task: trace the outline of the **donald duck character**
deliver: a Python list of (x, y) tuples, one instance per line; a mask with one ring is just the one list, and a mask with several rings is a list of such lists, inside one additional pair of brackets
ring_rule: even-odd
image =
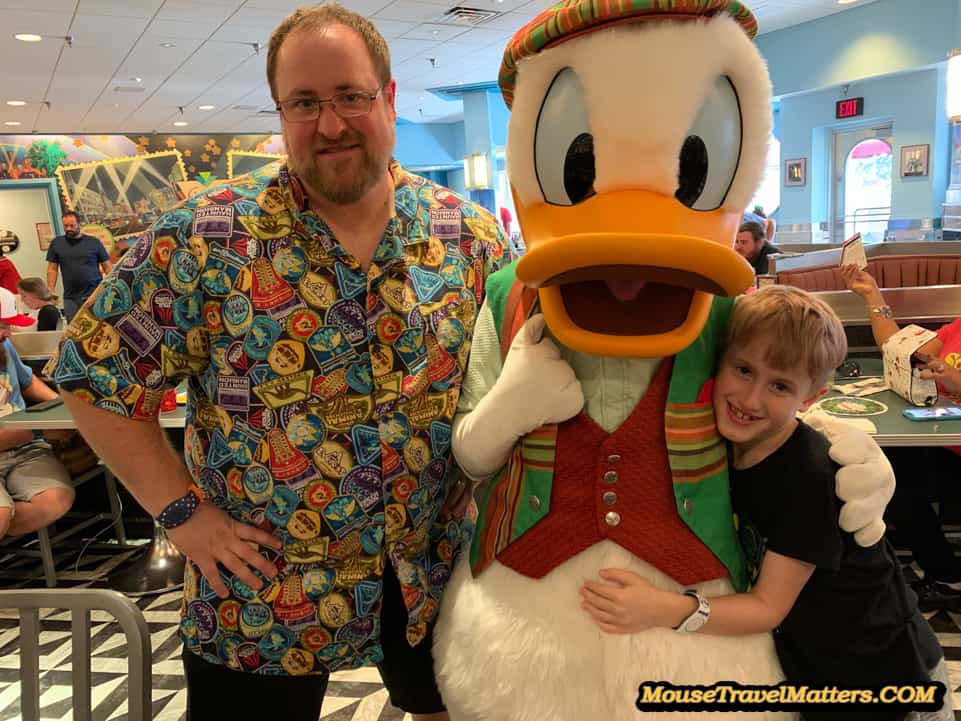
[[(639, 576), (661, 589), (691, 590), (704, 598), (746, 590), (747, 580), (729, 498), (725, 443), (716, 430), (708, 384), (734, 297), (752, 284), (752, 269), (731, 247), (740, 218), (762, 176), (771, 124), (770, 85), (764, 62), (752, 43), (757, 21), (735, 0), (562, 0), (520, 30), (506, 49), (498, 81), (511, 114), (507, 150), (508, 170), (527, 254), (489, 279), (454, 425), (453, 448), (459, 464), (477, 487), (478, 522), (470, 557), (461, 559), (444, 596), (434, 644), (439, 686), (454, 721), (625, 721), (641, 715), (635, 706), (640, 682), (774, 684), (784, 679), (769, 634), (726, 638), (693, 633), (704, 621), (697, 612), (676, 630), (653, 629), (633, 634), (605, 634), (581, 607), (580, 588), (610, 568), (622, 579)], [(838, 474), (842, 526), (868, 546), (884, 535), (881, 515), (893, 489), (893, 475), (880, 450), (864, 433), (834, 429), (832, 455), (845, 466)], [(696, 713), (656, 712), (644, 719), (702, 718)], [(794, 714), (768, 710), (751, 718), (788, 719)]]

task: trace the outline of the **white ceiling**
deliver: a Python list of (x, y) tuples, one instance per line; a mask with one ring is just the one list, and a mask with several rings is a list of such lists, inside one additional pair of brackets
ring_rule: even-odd
[[(18, 127), (0, 125), (0, 133), (45, 132), (91, 133), (128, 132), (278, 132), (279, 118), (258, 113), (274, 109), (265, 78), (266, 45), (272, 28), (290, 11), (310, 0), (0, 0), (0, 74), (0, 122), (21, 121)], [(462, 103), (434, 97), (426, 88), (495, 80), (504, 47), (511, 34), (551, 4), (550, 0), (347, 0), (343, 4), (372, 18), (389, 43), (398, 87), (397, 107), (400, 117), (415, 122), (454, 122), (462, 117)], [(876, 1), (866, 0), (843, 6), (832, 0), (747, 0), (757, 16), (762, 34)], [(440, 15), (458, 5), (496, 11), (502, 14), (477, 26), (443, 20)], [(15, 32), (45, 35), (43, 42), (25, 43), (12, 39)], [(6, 100), (27, 100), (25, 107), (6, 107)], [(213, 111), (199, 111), (198, 105), (216, 105)], [(189, 123), (186, 127), (174, 127), (177, 120)], [(72, 36), (71, 47), (62, 38)]]

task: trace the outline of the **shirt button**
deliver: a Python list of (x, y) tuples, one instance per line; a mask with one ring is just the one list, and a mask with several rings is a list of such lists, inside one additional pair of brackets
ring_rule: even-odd
[(612, 454), (607, 457), (607, 462), (610, 464), (614, 464), (618, 463), (621, 459), (621, 456), (617, 454)]
[(604, 481), (610, 484), (616, 483), (618, 479), (618, 474), (614, 471), (607, 471), (603, 476)]
[(621, 521), (621, 517), (619, 513), (615, 511), (609, 511), (605, 516), (605, 521), (608, 526), (614, 527), (618, 525)]
[(602, 497), (603, 501), (606, 505), (614, 505), (617, 501), (617, 497), (616, 493), (608, 491), (604, 493)]
[(536, 511), (540, 509), (541, 503), (540, 499), (536, 496), (531, 495), (529, 499), (529, 505), (532, 510)]
[(689, 498), (685, 498), (683, 502), (683, 508), (685, 513), (689, 514), (692, 512), (693, 504)]

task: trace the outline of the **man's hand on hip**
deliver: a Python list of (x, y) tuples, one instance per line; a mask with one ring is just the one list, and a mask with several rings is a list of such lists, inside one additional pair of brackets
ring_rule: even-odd
[(252, 589), (257, 590), (263, 585), (251, 569), (255, 569), (269, 579), (276, 577), (278, 569), (258, 552), (258, 546), (266, 546), (277, 550), (281, 549), (281, 541), (262, 529), (235, 521), (223, 511), (208, 503), (201, 503), (189, 520), (177, 527), (167, 531), (169, 538), (199, 569), (217, 595), (224, 599), (230, 594), (217, 569), (218, 562)]

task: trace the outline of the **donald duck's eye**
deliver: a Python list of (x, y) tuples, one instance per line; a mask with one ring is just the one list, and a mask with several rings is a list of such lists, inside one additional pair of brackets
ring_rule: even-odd
[(682, 146), (679, 159), (678, 188), (674, 196), (682, 203), (692, 209), (705, 211), (717, 209), (723, 204), (735, 176), (739, 163), (742, 139), (742, 121), (737, 94), (730, 80), (723, 76), (716, 79)]
[(595, 163), (593, 138), (590, 129), (582, 85), (576, 73), (567, 67), (556, 76), (542, 104), (537, 121), (534, 150), (535, 168), (541, 191), (546, 202), (558, 205), (575, 205), (594, 195)]

